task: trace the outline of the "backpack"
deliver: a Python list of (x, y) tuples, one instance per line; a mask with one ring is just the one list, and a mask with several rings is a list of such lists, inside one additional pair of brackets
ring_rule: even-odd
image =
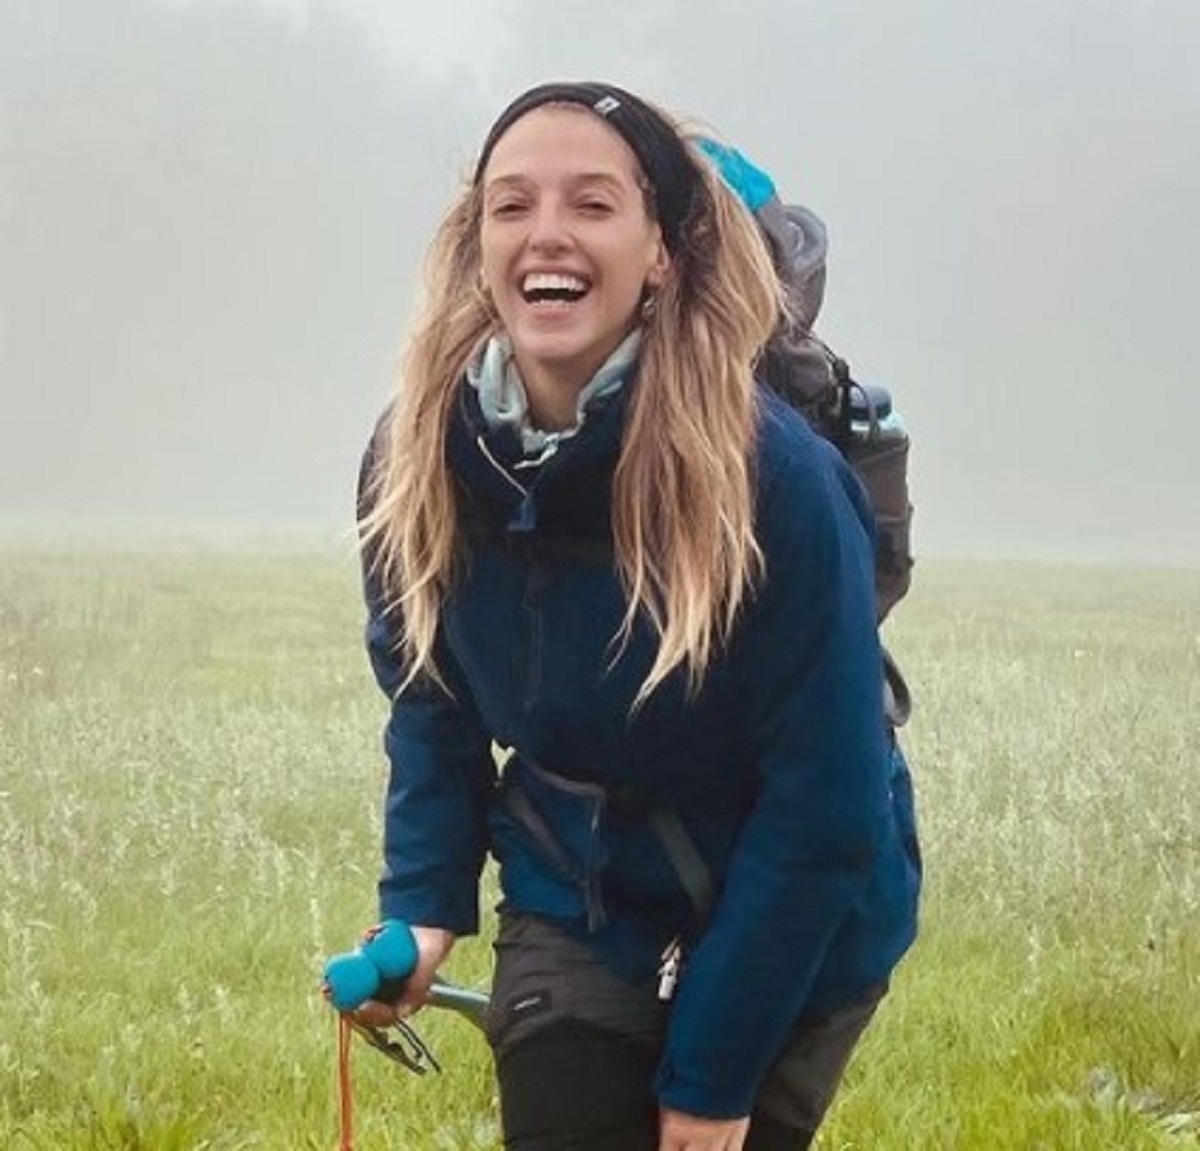
[[(913, 560), (911, 549), (912, 508), (907, 479), (909, 436), (886, 387), (856, 381), (847, 362), (812, 332), (824, 295), (828, 243), (825, 225), (815, 213), (803, 206), (783, 204), (769, 176), (729, 146), (701, 137), (693, 141), (714, 163), (720, 175), (753, 214), (768, 245), (788, 302), (788, 311), (765, 348), (759, 368), (764, 384), (802, 415), (819, 435), (833, 443), (855, 471), (867, 493), (875, 521), (876, 620), (881, 623), (909, 590)], [(910, 701), (907, 687), (892, 657), (885, 651), (885, 701), (890, 721), (898, 727), (908, 719)]]
[(765, 384), (801, 413), (818, 433), (835, 444), (859, 477), (868, 493), (876, 523), (876, 618), (881, 622), (910, 589), (912, 561), (910, 535), (912, 512), (906, 477), (910, 438), (886, 388), (857, 382), (847, 362), (813, 334), (811, 326), (821, 301), (824, 278), (825, 229), (814, 213), (800, 206), (784, 206), (777, 200), (762, 204), (756, 214), (793, 303), (793, 312), (783, 321), (765, 348), (762, 367)]

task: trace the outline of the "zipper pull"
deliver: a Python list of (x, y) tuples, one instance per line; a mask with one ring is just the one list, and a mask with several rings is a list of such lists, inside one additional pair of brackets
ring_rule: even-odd
[(682, 960), (682, 950), (677, 937), (667, 947), (662, 955), (659, 974), (658, 999), (663, 1002), (669, 1002), (674, 995)]

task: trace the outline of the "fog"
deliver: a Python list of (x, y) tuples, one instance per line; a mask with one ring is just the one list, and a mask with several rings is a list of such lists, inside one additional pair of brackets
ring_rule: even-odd
[(524, 87), (547, 78), (606, 78), (712, 125), (771, 171), (784, 195), (817, 209), (831, 230), (830, 281), (819, 329), (865, 376), (890, 386), (912, 432), (917, 553), (1200, 566), (1200, 455), (1194, 446), (1192, 314), (1200, 297), (1200, 7), (1189, 0), (1012, 0), (1003, 4), (920, 3), (652, 0), (606, 9), (574, 0), (415, 4), (402, 0), (0, 0), (0, 526), (93, 532), (143, 530), (178, 534), (208, 526), (334, 532), (350, 527), (357, 456), (388, 392), (429, 233), (499, 107)]

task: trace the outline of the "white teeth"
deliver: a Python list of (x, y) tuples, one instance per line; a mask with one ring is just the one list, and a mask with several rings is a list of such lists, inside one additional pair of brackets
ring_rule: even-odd
[(522, 290), (526, 293), (541, 291), (561, 291), (581, 293), (586, 292), (587, 284), (579, 278), (570, 275), (555, 273), (530, 273), (523, 279)]

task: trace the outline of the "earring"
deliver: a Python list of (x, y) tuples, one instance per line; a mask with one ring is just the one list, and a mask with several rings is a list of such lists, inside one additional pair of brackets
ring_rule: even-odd
[(640, 310), (643, 322), (650, 322), (656, 313), (657, 307), (656, 293), (651, 290), (647, 290), (643, 297)]

